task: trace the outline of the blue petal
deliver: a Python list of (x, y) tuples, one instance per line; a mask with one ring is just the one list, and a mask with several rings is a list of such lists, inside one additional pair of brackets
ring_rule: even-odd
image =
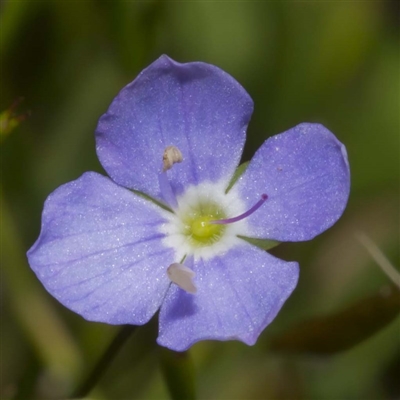
[(164, 223), (163, 211), (152, 203), (137, 196), (128, 190), (120, 187), (107, 178), (95, 173), (86, 173), (75, 181), (65, 184), (52, 193), (46, 201), (42, 217), (42, 227), (40, 237), (28, 253), (29, 263), (47, 290), (63, 304), (86, 319), (113, 324), (144, 324), (149, 320), (159, 307), (169, 286), (166, 269), (174, 260), (173, 251), (163, 246), (161, 242), (163, 236), (160, 232), (160, 225)]
[(178, 63), (163, 55), (147, 68), (130, 84), (123, 89), (114, 100), (106, 113), (101, 118), (96, 129), (97, 152), (102, 165), (114, 181), (123, 186), (141, 191), (162, 201), (157, 175), (162, 171), (162, 159), (165, 148), (172, 145), (177, 147), (181, 150), (184, 160), (167, 172), (175, 194), (180, 194), (188, 184), (197, 184), (203, 181), (215, 182), (224, 180), (228, 183), (240, 159), (244, 143), (246, 129), (253, 110), (252, 100), (240, 84), (229, 75), (215, 66), (199, 62), (183, 64)]
[(281, 134), (268, 139), (255, 154), (248, 167), (232, 190), (236, 190), (249, 208), (259, 199), (262, 193), (268, 194), (268, 200), (256, 212), (246, 219), (249, 229), (248, 236), (283, 241), (299, 241), (311, 239), (333, 225), (343, 213), (348, 199), (350, 188), (350, 174), (346, 150), (331, 132), (321, 125), (317, 124), (303, 123)]
[(172, 284), (160, 311), (160, 324), (158, 342), (161, 345), (177, 351), (183, 351), (187, 349), (197, 341), (209, 339), (220, 340), (240, 340), (250, 345), (254, 344), (262, 331), (275, 317), (282, 306), (297, 284), (298, 276), (298, 264), (294, 262), (287, 262), (280, 260), (257, 248), (243, 242), (243, 245), (231, 250), (225, 255), (216, 257), (207, 261), (199, 260), (195, 263), (194, 270), (196, 274), (194, 282), (198, 289), (196, 295), (192, 295)]

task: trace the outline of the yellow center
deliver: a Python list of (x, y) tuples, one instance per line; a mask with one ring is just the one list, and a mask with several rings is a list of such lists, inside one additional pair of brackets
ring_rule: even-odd
[(209, 238), (214, 235), (219, 233), (218, 232), (220, 227), (216, 224), (212, 224), (208, 221), (212, 221), (214, 219), (210, 216), (200, 216), (192, 221), (191, 227), (191, 231), (194, 237), (205, 239), (203, 238)]
[(219, 240), (225, 231), (225, 225), (213, 224), (209, 222), (211, 221), (225, 218), (224, 213), (214, 204), (201, 204), (184, 217), (184, 227), (185, 225), (184, 233), (194, 246), (202, 247), (211, 245)]

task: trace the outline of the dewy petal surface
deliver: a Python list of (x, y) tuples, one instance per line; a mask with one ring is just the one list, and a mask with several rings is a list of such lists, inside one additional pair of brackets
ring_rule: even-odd
[(215, 182), (224, 180), (228, 183), (240, 159), (244, 143), (246, 129), (253, 110), (253, 102), (241, 85), (229, 75), (217, 67), (200, 62), (181, 64), (174, 61), (166, 56), (162, 56), (147, 68), (118, 94), (105, 114), (100, 118), (96, 131), (97, 153), (103, 166), (114, 181), (123, 186), (141, 191), (162, 201), (157, 174), (162, 170), (162, 157), (166, 146), (177, 146), (183, 155), (183, 162), (175, 165), (167, 174), (176, 195), (182, 193), (185, 187), (205, 181)]
[(93, 172), (88, 172), (75, 181), (65, 184), (52, 193), (46, 201), (42, 217), (42, 228), (40, 237), (28, 253), (29, 263), (48, 291), (63, 304), (87, 319), (114, 324), (143, 324), (149, 320), (159, 307), (170, 283), (165, 270), (174, 260), (172, 250), (164, 247), (161, 243), (163, 235), (159, 233), (159, 225), (165, 222), (161, 211), (152, 203), (117, 185), (109, 179)]
[(197, 295), (192, 295), (184, 291), (175, 285), (171, 285), (160, 311), (160, 324), (158, 342), (161, 345), (177, 351), (183, 351), (187, 349), (197, 341), (210, 339), (219, 340), (238, 339), (250, 345), (255, 343), (260, 333), (274, 318), (297, 284), (298, 276), (298, 264), (294, 262), (286, 262), (244, 242), (225, 254), (206, 261), (200, 259), (196, 261), (193, 268), (196, 275), (194, 282), (197, 287)]
[(350, 187), (350, 172), (345, 148), (328, 129), (318, 124), (303, 123), (279, 135), (272, 137), (265, 142), (255, 154), (244, 174), (240, 177), (233, 189), (238, 191), (239, 195), (246, 203), (249, 208), (262, 193), (268, 194), (268, 200), (253, 214), (246, 219), (250, 237), (272, 239), (280, 241), (298, 241), (311, 239), (333, 225), (342, 214), (348, 199)]

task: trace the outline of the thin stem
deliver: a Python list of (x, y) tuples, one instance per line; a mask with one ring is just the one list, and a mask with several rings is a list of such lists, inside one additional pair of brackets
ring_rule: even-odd
[(363, 232), (359, 232), (356, 236), (359, 242), (362, 244), (385, 274), (394, 282), (399, 289), (400, 287), (400, 273), (396, 269), (390, 262), (375, 243), (365, 234)]
[(159, 346), (159, 352), (162, 371), (172, 400), (196, 400), (196, 377), (193, 362), (188, 351), (180, 352), (176, 352)]
[(136, 330), (137, 326), (129, 325), (124, 325), (112, 341), (91, 372), (87, 377), (81, 384), (73, 393), (69, 398), (76, 399), (83, 398), (94, 388), (101, 378), (109, 366), (120, 349), (131, 335)]

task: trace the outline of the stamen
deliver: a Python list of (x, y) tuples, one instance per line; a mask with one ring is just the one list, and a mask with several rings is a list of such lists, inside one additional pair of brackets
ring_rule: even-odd
[(249, 216), (261, 207), (263, 204), (268, 198), (267, 194), (262, 194), (260, 200), (252, 207), (249, 210), (242, 214), (238, 216), (232, 218), (217, 220), (209, 221), (210, 224), (228, 224), (232, 223), (237, 222)]
[(195, 277), (195, 273), (190, 269), (184, 265), (179, 263), (174, 263), (169, 266), (167, 270), (167, 274), (169, 278), (172, 282), (176, 284), (182, 289), (191, 294), (197, 293), (197, 289), (193, 282), (193, 278)]
[(175, 163), (179, 163), (183, 161), (183, 157), (181, 152), (177, 147), (173, 146), (169, 146), (164, 150), (163, 159), (163, 172), (164, 172), (170, 169)]
[(160, 190), (163, 198), (166, 203), (174, 210), (178, 209), (178, 204), (174, 193), (170, 183), (166, 174), (162, 172), (158, 175), (159, 181)]
[(170, 183), (167, 176), (166, 171), (172, 168), (175, 163), (179, 163), (183, 161), (183, 157), (182, 154), (178, 148), (174, 146), (169, 146), (165, 148), (163, 155), (163, 168), (162, 172), (158, 176), (159, 180), (159, 184), (161, 193), (165, 202), (173, 209), (177, 209), (178, 205), (176, 198)]

